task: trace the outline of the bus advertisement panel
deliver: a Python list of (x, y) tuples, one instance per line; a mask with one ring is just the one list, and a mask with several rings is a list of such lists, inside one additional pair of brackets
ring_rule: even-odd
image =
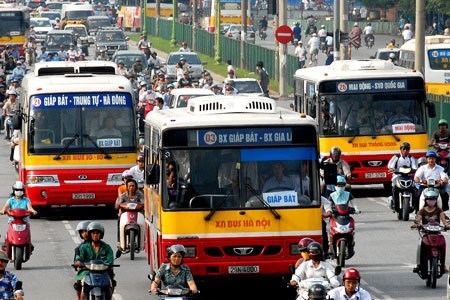
[[(136, 159), (137, 131), (132, 87), (127, 79), (119, 75), (59, 75), (37, 76), (31, 74), (24, 77), (23, 86), (26, 92), (22, 100), (24, 104), (23, 110), (22, 135), (20, 146), (19, 177), (27, 186), (27, 194), (35, 207), (44, 208), (58, 206), (103, 204), (112, 208), (117, 197), (117, 188), (122, 182), (122, 172), (133, 165)], [(38, 73), (45, 69), (37, 64)]]
[(0, 18), (2, 21), (2, 26), (0, 26), (0, 51), (3, 51), (7, 45), (12, 46), (14, 45), (19, 52), (24, 56), (24, 51), (23, 46), (26, 41), (30, 24), (30, 12), (28, 8), (19, 6), (14, 6), (14, 4), (4, 4), (0, 6)]
[[(425, 49), (424, 70), (426, 89), (427, 93), (439, 95), (450, 95), (450, 37), (448, 36), (436, 35), (438, 36), (425, 36)], [(400, 48), (399, 65), (406, 68), (415, 69), (415, 38), (403, 44)]]
[(274, 100), (262, 97), (249, 97), (206, 96), (189, 100), (189, 109), (153, 111), (148, 114), (145, 123), (145, 132), (148, 143), (146, 151), (147, 166), (145, 187), (146, 249), (152, 275), (166, 259), (166, 248), (173, 244), (183, 244), (187, 250), (185, 260), (198, 281), (243, 278), (250, 275), (255, 278), (281, 278), (289, 273), (288, 264), (295, 262), (299, 254), (297, 242), (303, 237), (311, 237), (318, 242), (322, 241), (322, 222), (320, 205), (317, 132), (315, 122), (311, 119), (289, 110), (277, 107)]
[[(343, 158), (350, 166), (352, 170), (352, 178), (350, 182), (354, 184), (362, 184), (383, 183), (387, 190), (391, 191), (391, 176), (388, 172), (387, 165), (392, 156), (399, 153), (400, 143), (405, 142), (411, 143), (411, 153), (417, 158), (421, 156), (426, 152), (428, 147), (427, 134), (427, 117), (426, 108), (433, 105), (426, 100), (424, 80), (421, 73), (394, 66), (392, 63), (380, 60), (360, 61), (339, 61), (327, 66), (297, 70), (294, 76), (295, 86), (295, 106), (298, 111), (303, 112), (315, 118), (319, 126), (320, 144), (320, 152), (322, 156), (329, 156), (330, 149), (334, 146), (341, 147)], [(434, 110), (430, 110), (432, 118)]]

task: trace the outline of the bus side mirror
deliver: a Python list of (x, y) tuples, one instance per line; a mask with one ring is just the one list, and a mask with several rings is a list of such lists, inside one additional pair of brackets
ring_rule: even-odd
[(159, 184), (160, 171), (160, 167), (158, 164), (154, 164), (152, 165), (148, 165), (146, 169), (148, 170), (146, 176), (146, 183), (150, 185), (153, 184)]
[(427, 101), (426, 103), (428, 114), (429, 117), (431, 118), (435, 118), (436, 116), (436, 111), (435, 104), (433, 102)]

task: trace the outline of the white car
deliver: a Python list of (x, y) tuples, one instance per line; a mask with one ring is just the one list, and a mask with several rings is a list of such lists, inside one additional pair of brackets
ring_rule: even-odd
[(239, 95), (261, 96), (264, 96), (264, 93), (257, 79), (251, 78), (235, 78), (237, 79), (232, 79), (234, 88), (238, 91)]
[(214, 94), (210, 89), (196, 88), (177, 88), (172, 90), (170, 95), (169, 102), (169, 107), (172, 108), (180, 108), (187, 107), (188, 103), (189, 100), (193, 98), (210, 95), (209, 96), (215, 95)]
[(34, 26), (35, 35), (36, 39), (36, 42), (41, 42), (45, 40), (46, 36), (49, 31), (53, 30), (53, 27), (51, 23), (49, 18), (41, 17), (37, 17), (39, 18), (31, 18), (30, 21), (30, 25)]
[[(238, 40), (241, 40), (241, 37), (242, 25), (238, 24), (230, 24), (224, 35), (227, 37)], [(247, 33), (246, 38), (248, 42), (254, 43), (255, 41), (255, 33), (253, 25), (247, 25)]]

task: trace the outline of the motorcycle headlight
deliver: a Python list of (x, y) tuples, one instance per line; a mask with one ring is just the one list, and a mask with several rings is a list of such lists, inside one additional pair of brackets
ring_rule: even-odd
[(24, 231), (26, 228), (26, 224), (13, 224), (12, 226), (15, 231)]

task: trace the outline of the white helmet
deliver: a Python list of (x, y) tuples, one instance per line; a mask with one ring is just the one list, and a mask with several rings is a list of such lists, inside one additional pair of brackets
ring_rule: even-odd
[(25, 188), (24, 184), (20, 181), (16, 181), (13, 185), (12, 187), (13, 191), (18, 190), (24, 190)]

